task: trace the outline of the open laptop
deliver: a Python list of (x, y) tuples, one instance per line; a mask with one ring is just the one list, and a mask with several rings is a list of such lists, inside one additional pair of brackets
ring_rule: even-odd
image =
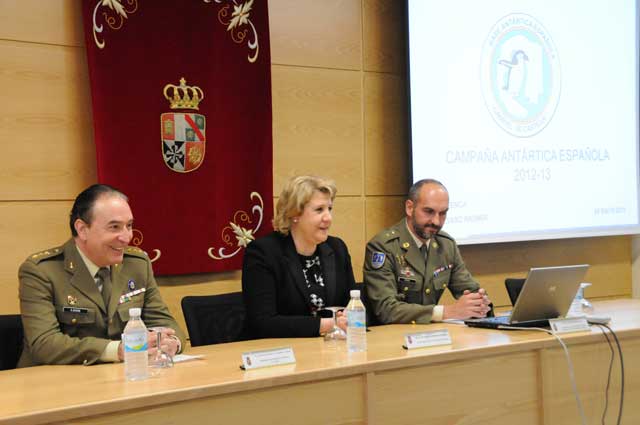
[(525, 282), (514, 306), (511, 315), (486, 318), (465, 320), (465, 324), (471, 327), (479, 327), (496, 329), (510, 326), (525, 327), (543, 327), (549, 325), (548, 319), (558, 318), (566, 315), (582, 281), (588, 269), (588, 264), (552, 267), (531, 268)]

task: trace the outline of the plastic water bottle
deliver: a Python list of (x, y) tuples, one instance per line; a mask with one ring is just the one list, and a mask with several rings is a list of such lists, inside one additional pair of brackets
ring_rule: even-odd
[(366, 332), (366, 310), (360, 298), (360, 290), (351, 290), (350, 293), (351, 299), (346, 307), (347, 321), (347, 346), (349, 352), (359, 352), (366, 351), (367, 347)]
[(122, 335), (122, 342), (124, 346), (124, 362), (126, 379), (130, 381), (142, 380), (148, 378), (148, 342), (147, 344), (148, 333), (147, 329), (140, 317), (141, 315), (141, 308), (131, 308), (129, 311), (130, 319), (127, 324)]
[(593, 307), (591, 302), (584, 298), (584, 291), (587, 287), (591, 286), (591, 283), (581, 283), (579, 288), (567, 314), (567, 317), (584, 317), (589, 314), (593, 313)]

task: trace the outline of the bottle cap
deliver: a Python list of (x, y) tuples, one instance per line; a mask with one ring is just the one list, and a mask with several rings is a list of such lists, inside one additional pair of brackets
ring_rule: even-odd
[(353, 298), (360, 298), (360, 290), (350, 290), (350, 297)]
[(137, 316), (137, 317), (141, 316), (141, 308), (137, 307), (139, 308), (130, 308), (129, 311), (129, 315), (132, 316)]

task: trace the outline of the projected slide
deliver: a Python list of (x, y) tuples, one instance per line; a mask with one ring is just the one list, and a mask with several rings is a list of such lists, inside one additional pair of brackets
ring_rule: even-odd
[(408, 5), (409, 27), (409, 62), (413, 181), (428, 177), (440, 179), (450, 191), (450, 209), (445, 229), (461, 243), (472, 243), (631, 233), (638, 230), (638, 53), (636, 43), (636, 2), (630, 1), (573, 0), (553, 1), (530, 0), (478, 1), (453, 1), (409, 0)]

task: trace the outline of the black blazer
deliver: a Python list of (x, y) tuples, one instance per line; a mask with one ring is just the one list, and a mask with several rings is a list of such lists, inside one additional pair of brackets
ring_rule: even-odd
[[(242, 279), (242, 289), (249, 325), (255, 337), (311, 337), (319, 335), (320, 317), (311, 316), (312, 306), (308, 289), (303, 275), (301, 263), (291, 236), (284, 236), (276, 231), (249, 244), (244, 255)], [(350, 298), (349, 291), (356, 287), (349, 253), (345, 244), (341, 239), (329, 236), (327, 241), (317, 246), (320, 258), (327, 295), (326, 306), (346, 306)]]

